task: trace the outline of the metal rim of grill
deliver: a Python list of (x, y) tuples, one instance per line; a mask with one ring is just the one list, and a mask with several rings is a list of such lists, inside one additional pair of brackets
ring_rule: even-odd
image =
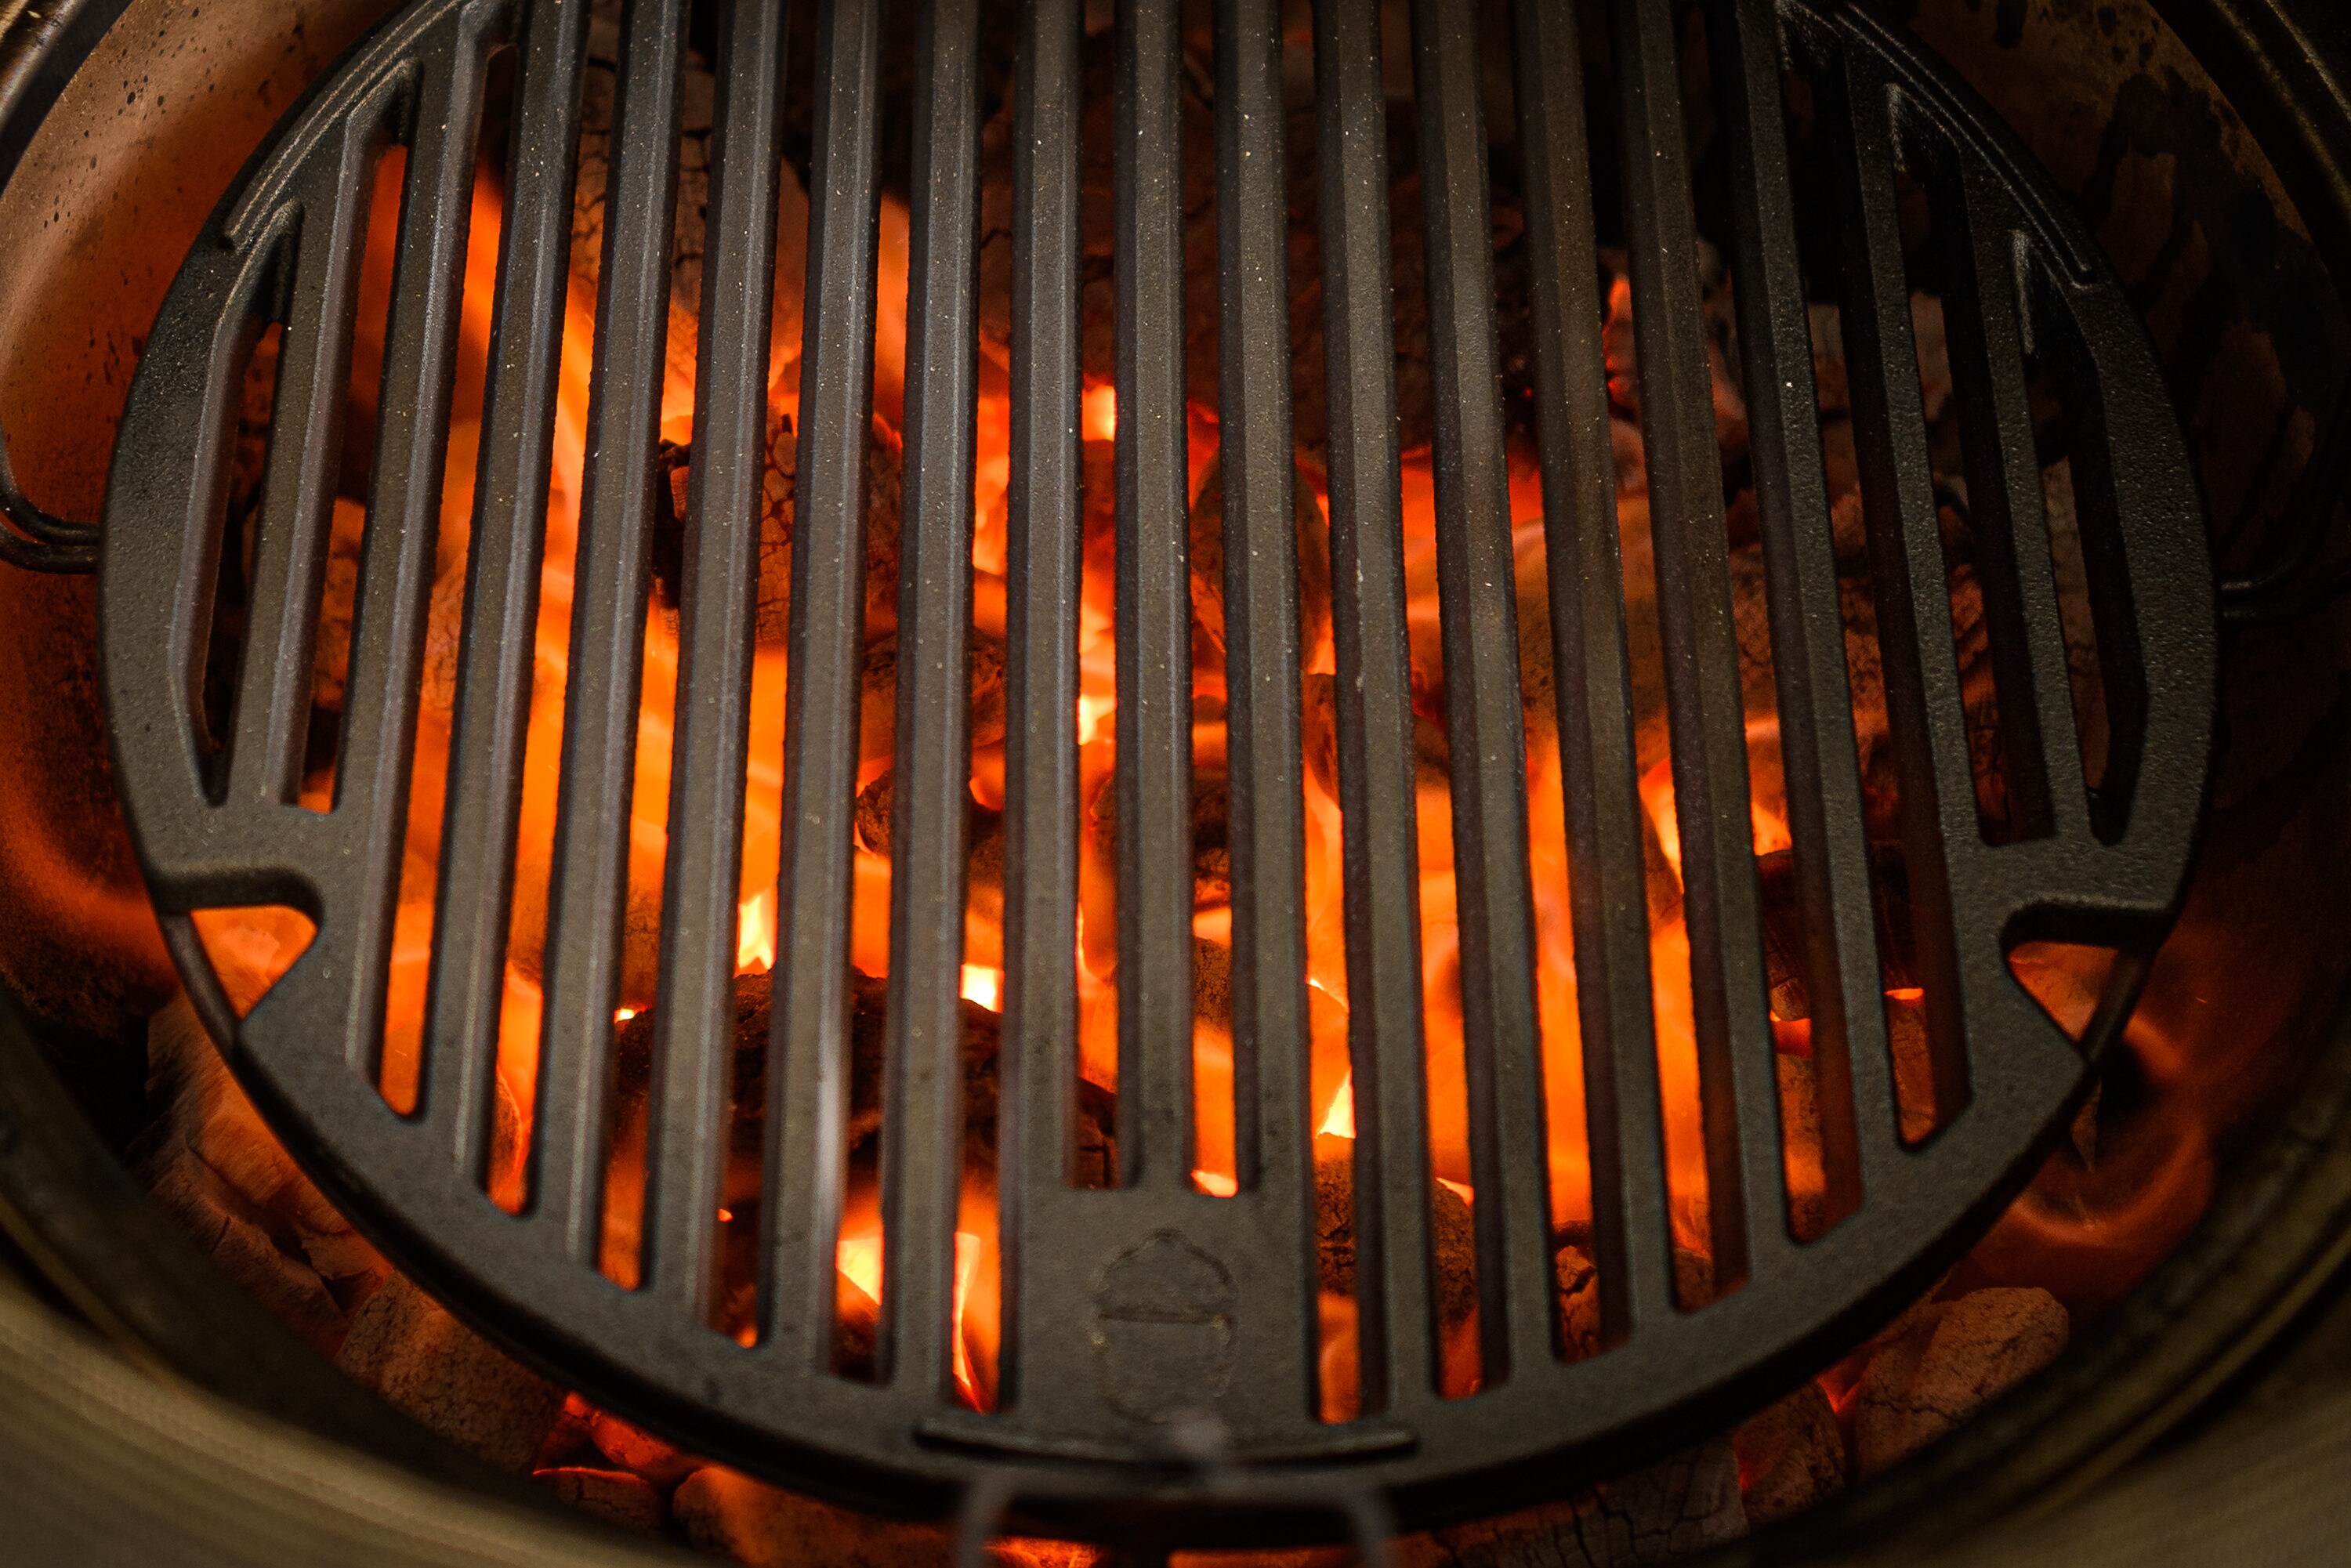
[[(727, 0), (698, 384), (643, 1285), (632, 1292), (594, 1268), (685, 0), (635, 0), (614, 149), (531, 1203), (519, 1218), (482, 1191), (587, 5), (424, 0), (394, 16), (289, 116), (199, 239), (155, 324), (122, 424), (108, 499), (99, 608), (105, 684), (124, 799), (183, 971), (272, 1124), (339, 1203), (453, 1306), (600, 1399), (725, 1459), (899, 1510), (1010, 1465), (1075, 1459), (1148, 1478), (1168, 1456), (1165, 1434), (1120, 1410), (1096, 1373), (1099, 1273), (1172, 1232), (1225, 1280), (1230, 1378), (1216, 1411), (1236, 1458), (1269, 1466), (1343, 1464), (1415, 1521), (1558, 1488), (1792, 1377), (1809, 1359), (1917, 1288), (2018, 1183), (2085, 1080), (2086, 1058), (2009, 977), (2002, 946), (2022, 932), (2146, 946), (2168, 915), (2188, 863), (2203, 783), (2216, 654), (2196, 486), (2147, 345), (2094, 246), (1988, 113), (1868, 14), (1827, 0), (1719, 0), (1709, 12), (1740, 161), (1733, 184), (1747, 377), (1791, 802), (1824, 1062), (1843, 1070), (1860, 1207), (1815, 1242), (1790, 1239), (1782, 1209), (1746, 789), (1670, 5), (1614, 0), (1625, 141), (1648, 156), (1625, 185), (1719, 1250), (1745, 1283), (1683, 1312), (1671, 1295), (1618, 561), (1573, 24), (1563, 8), (1514, 6), (1517, 103), (1533, 240), (1542, 476), (1568, 800), (1604, 1354), (1556, 1356), (1505, 488), (1493, 368), (1483, 132), (1466, 14), (1416, 9), (1437, 399), (1437, 494), (1486, 1388), (1467, 1401), (1436, 1395), (1375, 6), (1330, 0), (1317, 10), (1364, 1382), (1370, 1413), (1343, 1426), (1312, 1416), (1314, 1239), (1304, 1082), (1295, 576), (1287, 369), (1277, 355), (1224, 362), (1240, 1195), (1189, 1190), (1189, 820), (1175, 5), (1121, 6), (1118, 444), (1121, 1186), (1077, 1192), (1063, 1178), (1074, 1031), (1078, 325), (1075, 0), (1031, 0), (1019, 39), (1000, 1410), (955, 1407), (949, 1369), (979, 116), (974, 0), (935, 0), (919, 39), (884, 1202), (888, 1225), (879, 1383), (852, 1383), (828, 1366), (856, 731), (862, 447), (871, 390), (879, 0), (828, 0), (819, 24), (767, 1214), (759, 1343), (747, 1349), (705, 1326), (731, 1014), (783, 15)], [(2016, 572), (2010, 613), (2047, 831), (1990, 845), (1973, 816), (1893, 203), (1897, 164), (1940, 183), (1976, 282), (1952, 290), (1955, 368), (2011, 539), (2041, 527), (2022, 359), (2028, 343), (2071, 356), (2104, 464), (2086, 482), (2110, 605), (2101, 651), (2137, 675), (2126, 745), (2096, 793), (2085, 787), (2045, 573)], [(263, 319), (287, 326), (281, 387), (340, 387), (363, 181), (374, 146), (410, 148), (392, 329), (334, 809), (294, 804), (335, 398), (280, 394), (225, 793), (206, 789), (194, 692), (235, 343)], [(1841, 283), (1938, 1063), (1967, 1105), (1917, 1148), (1896, 1138), (1781, 118), (1782, 64), (1831, 105), (1847, 273)], [(501, 37), (521, 56), (421, 1101), (395, 1115), (375, 1089), (481, 71)], [(1217, 9), (1224, 339), (1283, 342), (1278, 5), (1224, 0)], [(187, 912), (289, 903), (319, 919), (304, 959), (240, 1022), (219, 995)]]

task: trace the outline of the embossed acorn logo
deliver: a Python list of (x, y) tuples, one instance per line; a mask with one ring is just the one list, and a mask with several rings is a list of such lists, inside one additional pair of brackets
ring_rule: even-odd
[(1161, 1230), (1119, 1255), (1103, 1269), (1096, 1288), (1092, 1337), (1098, 1385), (1109, 1405), (1135, 1420), (1161, 1423), (1204, 1409), (1225, 1393), (1232, 1371), (1235, 1298), (1231, 1276), (1222, 1264), (1172, 1230)]

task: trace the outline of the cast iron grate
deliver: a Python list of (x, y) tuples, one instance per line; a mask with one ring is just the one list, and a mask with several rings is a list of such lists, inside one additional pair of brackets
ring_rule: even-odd
[[(827, 0), (819, 10), (764, 1242), (756, 1343), (709, 1327), (731, 1037), (785, 26), (774, 0), (723, 0), (641, 1281), (633, 1290), (597, 1271), (687, 0), (630, 0), (612, 150), (529, 1198), (519, 1215), (484, 1194), (589, 9), (583, 0), (416, 0), (387, 22), (279, 126), (187, 258), (153, 329), (121, 425), (101, 563), (102, 657), (120, 779), (152, 891), (208, 1019), (272, 1124), (402, 1264), (519, 1352), (597, 1397), (711, 1453), (869, 1503), (936, 1507), (1008, 1466), (1089, 1460), (1141, 1483), (1183, 1418), (1240, 1464), (1335, 1468), (1384, 1491), (1408, 1519), (1491, 1508), (1671, 1440), (1771, 1392), (1926, 1280), (2022, 1178), (2086, 1080), (2082, 1047), (2015, 985), (2004, 948), (2022, 936), (2147, 948), (2178, 896), (2201, 800), (2215, 616), (2195, 483), (2152, 354), (2080, 226), (1991, 118), (1872, 13), (1834, 0), (1713, 0), (1714, 75), (1735, 148), (1736, 271), (1795, 864), (1826, 1127), (1842, 1127), (1850, 1212), (1815, 1240), (1791, 1236), (1670, 0), (1613, 0), (1640, 363), (1718, 1265), (1739, 1287), (1688, 1310), (1675, 1300), (1581, 61), (1569, 8), (1513, 6), (1603, 1353), (1570, 1362), (1558, 1343), (1486, 160), (1472, 7), (1424, 4), (1414, 19), (1435, 384), (1437, 516), (1467, 1036), (1483, 1388), (1438, 1394), (1421, 1025), (1383, 102), (1374, 0), (1316, 5), (1341, 792), (1345, 818), (1364, 1415), (1317, 1417), (1290, 371), (1281, 354), (1228, 352), (1223, 362), (1238, 1193), (1206, 1196), (1192, 1182), (1188, 606), (1177, 4), (1127, 0), (1118, 9), (1119, 1156), (1109, 1190), (1067, 1177), (1073, 1145), (1079, 579), (1079, 0), (1028, 0), (1017, 40), (1000, 1396), (993, 1412), (955, 1399), (949, 1324), (958, 1175), (958, 967), (963, 948), (980, 111), (978, 0), (922, 6), (916, 75), (883, 1193), (887, 1288), (871, 1382), (833, 1371), (871, 392), (881, 0)], [(1899, 1136), (1799, 274), (1782, 72), (1812, 84), (1835, 158), (1839, 282), (1937, 1097), (1950, 1113), (1921, 1144)], [(420, 1100), (396, 1114), (376, 1088), (483, 80), (494, 47), (517, 49), (512, 165), (471, 547)], [(1897, 169), (1930, 184), (1946, 214), (1953, 371), (1981, 455), (2014, 842), (1979, 831), (1895, 206)], [(373, 157), (408, 150), (370, 516), (331, 810), (297, 804), (352, 295)], [(1223, 340), (1285, 343), (1280, 5), (1218, 0), (1216, 60)], [(246, 653), (222, 757), (208, 755), (203, 685), (240, 346), (269, 322), (287, 329), (246, 608)], [(2062, 362), (2114, 741), (2096, 789), (2085, 783), (2046, 548), (2024, 357)], [(197, 945), (190, 912), (290, 903), (319, 923), (305, 957), (240, 1022)]]

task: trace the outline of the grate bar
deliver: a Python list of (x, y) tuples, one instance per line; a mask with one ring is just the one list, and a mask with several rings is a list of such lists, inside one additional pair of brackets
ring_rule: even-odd
[(1311, 1189), (1303, 901), (1302, 793), (1295, 476), (1288, 352), (1268, 350), (1289, 342), (1280, 13), (1279, 0), (1221, 0), (1215, 11), (1221, 430), (1219, 468), (1224, 495), (1229, 832), (1233, 918), (1231, 975), (1236, 1177), (1244, 1190), (1264, 1186), (1274, 1202), (1294, 1202)]
[(644, 1287), (694, 1321), (708, 1321), (714, 1305), (716, 1215), (721, 1196), (737, 1019), (735, 966), (768, 405), (767, 392), (778, 175), (778, 146), (786, 33), (781, 8), (759, 0), (731, 0), (722, 16), (707, 233), (711, 242), (704, 263), (688, 507), (690, 570), (681, 606), (679, 695), (674, 719), (653, 1083), (657, 1109), (648, 1125)]
[[(2044, 838), (2054, 829), (2050, 775), (2016, 551), (2016, 531), (2021, 526), (2041, 539), (2038, 465), (2032, 460), (2030, 413), (2023, 398), (2021, 341), (2017, 335), (2017, 277), (2012, 252), (2004, 259), (1998, 233), (2013, 232), (1970, 200), (1963, 178), (1955, 179), (1941, 152), (1929, 141), (1914, 146), (1930, 200), (1933, 245), (1943, 261), (1942, 304), (1949, 361), (1960, 433), (1970, 528), (1977, 549), (1973, 563), (1993, 676), (2001, 749), (1997, 767), (2005, 787), (2005, 839)], [(2053, 580), (2045, 595), (2059, 660), (2052, 668), (2064, 670), (2062, 631), (2054, 621)], [(2041, 695), (2068, 699), (2071, 682), (2042, 683)], [(1978, 298), (1973, 292), (1988, 280), (2005, 298)], [(2003, 376), (1995, 360), (2013, 356), (2014, 365)], [(2053, 733), (2070, 740), (2070, 722)]]
[(478, 32), (461, 34), (421, 64), (386, 341), (361, 578), (355, 601), (338, 793), (369, 806), (350, 812), (348, 829), (363, 886), (356, 899), (350, 1038), (358, 1067), (371, 1079), (380, 1074), (386, 984), (408, 818), (419, 684), (439, 526), (449, 402), (454, 381), (476, 136), (481, 114), (486, 42)]
[(1078, 604), (1081, 566), (1079, 416), (1079, 124), (1082, 103), (1079, 0), (1023, 0), (1016, 82), (1008, 585), (1004, 1040), (1000, 1153), (1002, 1316), (998, 1397), (1008, 1406), (1019, 1395), (1026, 1301), (1048, 1301), (1049, 1252), (1029, 1259), (1029, 1226), (1050, 1215), (1070, 1175), (1075, 1092), (1076, 1007)]
[(880, 37), (882, 0), (823, 0), (817, 14), (814, 123), (790, 608), (778, 907), (781, 914), (772, 1012), (767, 1188), (773, 1202), (761, 1301), (763, 1334), (790, 1364), (821, 1367), (831, 1364), (835, 1307), (835, 1259), (845, 1161), (853, 801), (858, 755), (869, 431), (879, 214)]
[[(2107, 844), (2148, 832), (2167, 813), (2195, 810), (2163, 784), (2145, 773), (2149, 738), (2167, 711), (2176, 716), (2189, 687), (2167, 679), (2188, 674), (2140, 635), (2140, 625), (2163, 623), (2168, 610), (2154, 600), (2154, 586), (2131, 571), (2125, 520), (2142, 518), (2171, 486), (2193, 483), (2179, 476), (2177, 455), (2164, 453), (2150, 431), (2162, 428), (2161, 403), (2112, 376), (2093, 353), (2116, 357), (2112, 327), (2077, 317), (2090, 303), (2067, 294), (2042, 257), (2031, 270), (2035, 354), (2054, 371), (2064, 409), (2064, 429), (2093, 628), (2103, 674), (2108, 736), (2105, 761), (2090, 808), (2097, 840)], [(2201, 604), (2191, 599), (2171, 613), (2195, 615)]]
[(1555, 688), (1559, 714), (1591, 1176), (1593, 1243), (1604, 1342), (1617, 1342), (1635, 1322), (1667, 1316), (1672, 1272), (1650, 977), (1646, 878), (1614, 476), (1601, 324), (1604, 317), (1592, 262), (1595, 245), (1579, 35), (1573, 12), (1535, 0), (1518, 0), (1513, 8), (1517, 97), (1530, 256), (1540, 445)]
[(559, 1230), (569, 1256), (593, 1263), (601, 1240), (613, 1013), (619, 1004), (623, 923), (628, 901), (631, 816), (650, 564), (651, 488), (664, 357), (688, 0), (632, 0), (623, 14), (606, 244), (602, 260), (565, 695), (561, 775), (548, 905), (545, 1005), (531, 1159), (533, 1215)]
[(1828, 1207), (1834, 1214), (1852, 1211), (1890, 1147), (1882, 1138), (1860, 1141), (1857, 1129), (1890, 1130), (1896, 1123), (1836, 562), (1818, 423), (1811, 332), (1796, 234), (1781, 74), (1781, 34), (1769, 0), (1715, 0), (1708, 28), (1729, 124), (1737, 275), (1749, 284), (1736, 292), (1777, 692), (1782, 772), (1805, 953), (1811, 1034)]
[(876, 1370), (915, 1391), (952, 1400), (954, 1246), (964, 1123), (959, 967), (964, 948), (970, 747), (969, 663), (976, 417), (980, 122), (978, 0), (931, 0), (918, 20), (911, 216), (904, 515), (893, 826), (892, 929), (883, 1190), (886, 1285)]
[(1626, 143), (1647, 152), (1627, 163), (1625, 194), (1656, 580), (1700, 1088), (1711, 1258), (1717, 1289), (1749, 1275), (1751, 1251), (1785, 1239), (1784, 1225), (1749, 1226), (1749, 1205), (1775, 1207), (1783, 1184), (1777, 1166), (1777, 1105), (1758, 887), (1753, 865), (1745, 728), (1708, 365), (1674, 22), (1670, 0), (1616, 0), (1614, 12)]
[(472, 1185), (487, 1178), (494, 1103), (494, 1080), (528, 722), (564, 301), (568, 286), (574, 164), (589, 10), (587, 0), (549, 0), (530, 7), (520, 44), (512, 164), (537, 176), (513, 181), (507, 193), (483, 423), (442, 842), (463, 851), (442, 855), (430, 990), (422, 1111)]
[(1188, 1187), (1195, 1162), (1192, 1061), (1194, 1012), (1190, 587), (1185, 370), (1180, 5), (1174, 0), (1135, 0), (1120, 9), (1116, 47), (1116, 810), (1120, 1062), (1118, 1143), (1124, 1186)]
[(381, 90), (372, 110), (339, 127), (338, 162), (311, 174), (291, 245), (293, 277), (284, 308), (277, 402), (286, 411), (274, 422), (268, 451), (240, 692), (235, 705), (228, 798), (260, 805), (290, 804), (299, 788), (311, 696), (315, 636), (332, 518), (334, 468), (340, 453), (364, 230), (376, 162), (388, 140), (396, 103), (391, 90)]
[(1318, 94), (1338, 769), (1343, 809), (1344, 915), (1355, 1123), (1353, 1203), (1362, 1391), (1366, 1410), (1407, 1409), (1435, 1389), (1437, 1315), (1431, 1311), (1429, 1208), (1413, 721), (1402, 549), (1385, 114), (1377, 0), (1321, 0), (1314, 17)]
[(1844, 134), (1835, 137), (1843, 259), (1843, 321), (1860, 486), (1866, 516), (1888, 721), (1899, 782), (1902, 842), (1938, 1125), (1956, 1114), (1969, 1094), (1959, 963), (1947, 845), (1972, 842), (1979, 832), (1921, 399), (1895, 193), (1897, 145), (1891, 94), (1883, 72), (1850, 50), (1829, 81), (1828, 110)]
[[(2089, 817), (2069, 680), (2053, 677), (2068, 669), (2068, 656), (2049, 555), (2040, 467), (2024, 368), (2027, 337), (2015, 235), (2022, 224), (2012, 203), (1993, 183), (1959, 170), (1938, 171), (1936, 239), (1945, 261), (1943, 309), (1965, 458), (1969, 505), (1979, 551), (1977, 572), (1994, 668), (2003, 740), (2002, 767), (2013, 836), (2086, 835)], [(2035, 680), (2035, 670), (2053, 672), (2052, 679)]]
[(1492, 239), (1474, 10), (1422, 0), (1413, 7), (1416, 88), (1419, 102), (1435, 434), (1435, 492), (1439, 603), (1446, 685), (1459, 948), (1484, 1382), (1489, 1388), (1509, 1378), (1514, 1344), (1534, 1366), (1555, 1339), (1541, 1041), (1533, 979), (1537, 964), (1529, 873), (1524, 747), (1518, 654), (1514, 545), (1509, 507), (1493, 311)]

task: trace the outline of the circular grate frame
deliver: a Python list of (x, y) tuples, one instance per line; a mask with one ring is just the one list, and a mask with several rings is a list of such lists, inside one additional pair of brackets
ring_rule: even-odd
[[(1408, 1521), (1555, 1490), (1692, 1433), (1798, 1377), (1966, 1244), (2029, 1171), (2116, 1018), (2068, 1040), (2010, 977), (2008, 945), (2024, 936), (2116, 943), (2142, 951), (2160, 934), (2183, 881), (2201, 799), (2214, 662), (2211, 576), (2192, 474), (2150, 351), (2093, 244), (2012, 141), (1938, 64), (1865, 11), (1826, 0), (1723, 0), (1708, 12), (1736, 178), (1742, 339), (1797, 853), (1850, 1084), (1859, 1207), (1817, 1241), (1788, 1236), (1727, 627), (1700, 586), (1723, 580), (1708, 396), (1696, 306), (1669, 280), (1696, 261), (1670, 5), (1617, 0), (1617, 85), (1628, 141), (1657, 155), (1626, 183), (1696, 969), (1723, 999), (1722, 1047), (1704, 1066), (1727, 1249), (1744, 1281), (1695, 1311), (1674, 1302), (1573, 21), (1537, 5), (1513, 17), (1529, 228), (1534, 233), (1552, 621), (1578, 887), (1595, 1246), (1610, 1345), (1577, 1362), (1561, 1358), (1552, 1294), (1472, 28), (1434, 7), (1419, 18), (1447, 618), (1462, 636), (1456, 753), (1486, 1388), (1468, 1399), (1437, 1396), (1416, 999), (1391, 1008), (1364, 987), (1357, 1075), (1367, 1384), (1374, 1413), (1342, 1426), (1313, 1417), (1314, 1193), (1304, 1082), (1296, 844), (1295, 614), (1282, 570), (1250, 580), (1246, 543), (1287, 566), (1287, 367), (1227, 367), (1235, 612), (1263, 633), (1236, 664), (1236, 1049), (1255, 1058), (1256, 1114), (1238, 1196), (1192, 1192), (1163, 1129), (1177, 1093), (1141, 1023), (1117, 1191), (1073, 1191), (1053, 1155), (1066, 1139), (1074, 873), (1076, 6), (1025, 10), (1015, 396), (1028, 412), (1026, 497), (1015, 498), (1003, 1408), (970, 1412), (952, 1400), (946, 1334), (956, 1171), (953, 1005), (960, 880), (912, 871), (894, 923), (884, 1375), (856, 1383), (830, 1370), (861, 552), (856, 456), (869, 398), (879, 4), (835, 0), (818, 26), (802, 476), (762, 1335), (755, 1346), (705, 1327), (720, 1148), (784, 22), (779, 6), (726, 5), (707, 261), (692, 549), (706, 586), (682, 673), (644, 1285), (622, 1291), (595, 1270), (619, 902), (611, 841), (568, 831), (556, 857), (564, 909), (551, 937), (532, 1205), (509, 1216), (485, 1197), (492, 1073), (587, 5), (420, 0), (388, 21), (298, 106), (246, 172), (192, 253), (160, 314), (125, 413), (107, 507), (99, 609), (110, 719), (141, 859), (189, 983), (256, 1103), (320, 1184), (447, 1301), (544, 1369), (684, 1444), (876, 1507), (933, 1511), (975, 1479), (1040, 1460), (1100, 1462), (1142, 1483), (1170, 1451), (1152, 1356), (1130, 1365), (1122, 1324), (1186, 1320), (1207, 1404), (1246, 1465), (1337, 1467), (1387, 1492)], [(2044, 831), (1989, 845), (1978, 831), (1910, 342), (1893, 173), (1931, 183), (1954, 214), (1953, 363), (2014, 564), (2045, 559), (2022, 360), (2028, 345), (2068, 359), (2092, 413), (2085, 541), (2102, 547), (2101, 650), (2134, 679), (2125, 745), (2093, 791), (2082, 780), (2055, 595), (2046, 572), (2014, 572), (2016, 654), (2045, 774)], [(1837, 156), (1846, 274), (1840, 283), (1938, 1061), (1965, 1104), (1930, 1141), (1906, 1146), (1896, 1133), (1781, 113), (1781, 71), (1813, 83)], [(521, 55), (497, 329), (484, 432), (444, 872), (420, 1107), (388, 1108), (375, 1086), (481, 82), (488, 50), (511, 40)], [(631, 7), (574, 651), (635, 646), (643, 593), (684, 0)], [(904, 603), (925, 645), (960, 646), (967, 605), (977, 38), (973, 0), (942, 0), (925, 15), (920, 80)], [(375, 150), (409, 148), (396, 291), (340, 758), (330, 810), (295, 804), (343, 387), (357, 234)], [(239, 341), (269, 320), (287, 326), (246, 654), (225, 768), (208, 767), (199, 693)], [(1367, 323), (1332, 289), (1333, 546), (1395, 565), (1383, 308)], [(1281, 239), (1278, 181), (1270, 194), (1241, 173), (1268, 121), (1279, 124), (1279, 6), (1228, 0), (1219, 70), (1228, 278)], [(1350, 851), (1409, 833), (1393, 783), (1394, 724), (1408, 712), (1378, 594), (1333, 607), (1356, 635)], [(258, 1005), (232, 1017), (185, 915), (225, 904), (292, 904), (319, 923), (312, 947)], [(622, 659), (571, 695), (566, 821), (623, 821), (637, 679)], [(1121, 363), (1122, 515), (1149, 538), (1171, 444), (1180, 476), (1181, 388), (1143, 354)], [(1348, 167), (1345, 134), (1325, 134), (1326, 254), (1351, 260), (1384, 253), (1384, 176)], [(901, 693), (901, 755), (961, 790), (959, 659)], [(1174, 6), (1130, 8), (1123, 121), (1146, 129), (1172, 110)], [(1380, 74), (1333, 64), (1320, 82), (1325, 127), (1375, 123)], [(1350, 969), (1397, 955), (1377, 892), (1350, 885)], [(1121, 201), (1122, 241), (1167, 238), (1164, 192), (1137, 176)], [(1122, 340), (1172, 319), (1150, 273), (1122, 300)], [(944, 865), (959, 862), (959, 812), (901, 820)], [(1228, 288), (1226, 331), (1251, 337), (1285, 302)], [(1376, 19), (1363, 5), (1322, 8), (1322, 42)]]

